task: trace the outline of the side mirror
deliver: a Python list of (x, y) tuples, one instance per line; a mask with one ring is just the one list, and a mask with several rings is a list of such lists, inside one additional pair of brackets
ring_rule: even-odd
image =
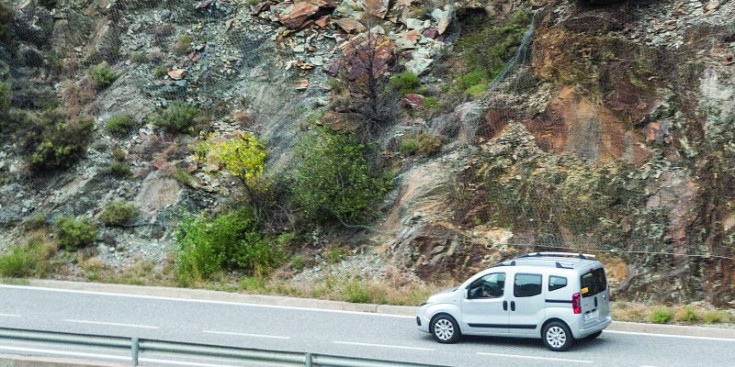
[(469, 299), (469, 289), (467, 288), (465, 288), (463, 294), (464, 292), (464, 297), (465, 299)]

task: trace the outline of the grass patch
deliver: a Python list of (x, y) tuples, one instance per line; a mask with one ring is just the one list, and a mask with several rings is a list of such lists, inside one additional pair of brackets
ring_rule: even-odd
[(179, 101), (174, 103), (164, 110), (155, 115), (152, 119), (153, 124), (158, 127), (162, 128), (169, 132), (182, 133), (192, 133), (198, 117), (201, 115), (200, 109), (194, 106), (191, 106), (184, 102)]
[(116, 78), (115, 74), (107, 63), (103, 63), (93, 66), (90, 70), (90, 74), (93, 80), (96, 84), (99, 89), (103, 89), (107, 87), (113, 83)]
[(108, 119), (105, 125), (105, 130), (108, 134), (118, 136), (123, 136), (129, 133), (137, 125), (133, 117), (129, 115), (115, 115)]
[(389, 80), (390, 85), (402, 95), (413, 93), (415, 89), (419, 84), (419, 79), (417, 75), (409, 71), (407, 71), (400, 74), (391, 77)]
[(664, 324), (668, 323), (672, 320), (674, 316), (674, 312), (669, 308), (665, 308), (661, 307), (663, 308), (658, 308), (654, 309), (651, 315), (651, 322), (658, 324)]
[(195, 39), (190, 35), (181, 35), (176, 41), (172, 47), (172, 51), (177, 55), (185, 55), (190, 50), (191, 46)]
[(40, 278), (50, 273), (53, 269), (49, 260), (50, 256), (54, 254), (56, 250), (55, 244), (48, 239), (48, 237), (42, 234), (35, 234), (25, 245), (14, 247), (7, 253), (0, 256), (0, 276), (4, 277), (17, 278), (31, 277)]
[(401, 143), (399, 147), (399, 152), (404, 156), (412, 156), (418, 153), (419, 149), (419, 143), (417, 139), (413, 138), (407, 138), (409, 139), (404, 139)]

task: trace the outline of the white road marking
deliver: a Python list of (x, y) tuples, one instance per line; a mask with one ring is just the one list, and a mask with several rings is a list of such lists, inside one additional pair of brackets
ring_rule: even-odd
[(511, 358), (532, 359), (537, 360), (556, 361), (560, 362), (581, 363), (590, 364), (594, 361), (588, 360), (566, 359), (562, 358), (558, 358), (540, 357), (520, 355), (508, 354), (497, 353), (477, 352), (478, 355), (485, 356), (506, 357)]
[(735, 339), (724, 338), (710, 337), (678, 335), (651, 333), (620, 331), (606, 330), (602, 333), (618, 334), (629, 335), (635, 335), (657, 337), (669, 338), (688, 339), (705, 340), (712, 341), (735, 342)]
[(252, 334), (236, 332), (219, 331), (213, 330), (203, 330), (204, 333), (215, 334), (226, 335), (239, 336), (252, 337), (261, 338), (280, 339), (287, 340), (292, 338), (288, 336), (278, 336), (270, 335), (256, 334)]
[(154, 329), (159, 329), (159, 327), (157, 326), (146, 325), (121, 323), (105, 322), (85, 320), (70, 319), (66, 319), (63, 321), (67, 322), (76, 323), (89, 324), (109, 326), (129, 327), (133, 328)]
[(214, 367), (240, 367), (240, 366), (220, 364), (212, 364), (197, 362), (196, 363), (192, 362), (175, 361), (167, 360), (156, 359), (146, 358), (139, 358), (139, 362), (148, 362), (158, 364), (178, 365), (185, 366), (191, 366)]
[(378, 313), (367, 311), (353, 311), (337, 310), (290, 306), (267, 305), (242, 302), (232, 302), (211, 300), (171, 297), (140, 295), (101, 292), (63, 289), (48, 288), (44, 287), (20, 286), (0, 284), (0, 288), (21, 289), (35, 291), (42, 291), (62, 293), (70, 293), (105, 296), (146, 299), (174, 301), (181, 302), (215, 304), (237, 306), (255, 307), (277, 309), (318, 312), (336, 313), (385, 317), (394, 318), (411, 319), (415, 319), (415, 316), (398, 315)]
[(14, 314), (4, 314), (0, 313), (0, 317), (5, 317), (20, 318), (21, 316), (22, 315)]
[(12, 352), (16, 352), (39, 353), (47, 355), (58, 355), (65, 356), (82, 357), (104, 359), (120, 360), (125, 361), (131, 361), (131, 356), (119, 356), (103, 354), (90, 353), (63, 351), (54, 350), (46, 349), (30, 348), (20, 347), (0, 346), (0, 350), (6, 350)]
[(645, 365), (639, 365), (639, 367), (661, 367), (659, 366)]
[(337, 341), (332, 341), (332, 343), (337, 344), (345, 345), (362, 346), (372, 347), (385, 348), (402, 349), (406, 350), (427, 351), (433, 351), (436, 349), (430, 348), (411, 347), (405, 346), (387, 345), (379, 344), (361, 343), (357, 342)]

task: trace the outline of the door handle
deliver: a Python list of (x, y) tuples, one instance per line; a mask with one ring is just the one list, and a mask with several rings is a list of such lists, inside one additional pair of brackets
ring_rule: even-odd
[(503, 301), (503, 310), (506, 311), (507, 311), (508, 307), (508, 305), (507, 301)]
[(511, 311), (515, 311), (516, 308), (515, 301), (511, 301), (510, 306), (511, 304)]

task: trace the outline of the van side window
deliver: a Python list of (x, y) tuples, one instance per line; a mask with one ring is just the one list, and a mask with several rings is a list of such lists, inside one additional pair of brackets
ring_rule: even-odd
[(554, 276), (550, 276), (549, 279), (548, 290), (551, 291), (557, 290), (563, 288), (567, 285), (567, 279), (566, 277)]
[(541, 294), (542, 290), (542, 274), (516, 274), (514, 284), (514, 297), (528, 297), (535, 296)]
[(482, 299), (502, 297), (504, 292), (505, 273), (490, 273), (474, 281), (469, 287), (468, 298), (473, 299)]

